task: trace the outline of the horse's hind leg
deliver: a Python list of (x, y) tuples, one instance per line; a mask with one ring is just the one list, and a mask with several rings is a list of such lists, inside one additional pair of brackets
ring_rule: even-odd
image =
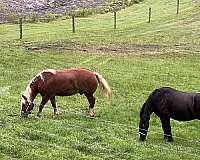
[(96, 116), (95, 115), (94, 104), (95, 106), (95, 96), (94, 98), (93, 94), (89, 94), (85, 93), (84, 94), (87, 98), (88, 101), (90, 105), (89, 106), (89, 115), (92, 117)]
[(59, 113), (58, 108), (56, 103), (55, 96), (50, 99), (52, 106), (54, 110), (54, 114), (55, 116), (59, 115)]
[(43, 97), (41, 103), (39, 107), (39, 110), (37, 114), (38, 117), (41, 117), (41, 114), (44, 107), (47, 102), (48, 102), (49, 98), (47, 97)]
[(168, 116), (161, 116), (160, 118), (162, 125), (162, 126), (164, 133), (164, 140), (165, 138), (168, 142), (172, 142), (173, 140), (172, 133), (171, 132), (170, 117)]

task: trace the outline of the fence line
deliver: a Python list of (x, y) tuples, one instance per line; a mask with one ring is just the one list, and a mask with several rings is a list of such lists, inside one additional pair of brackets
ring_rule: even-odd
[[(22, 39), (23, 35), (22, 20), (22, 19), (21, 17), (19, 21), (20, 25), (20, 29), (19, 30), (20, 34), (18, 35), (20, 35), (20, 39)], [(116, 25), (117, 21), (117, 12), (116, 11), (112, 12), (114, 13), (113, 20), (114, 18), (113, 22), (114, 20), (114, 30), (118, 27)], [(75, 33), (75, 17), (73, 14), (72, 19), (72, 32)], [(152, 13), (151, 14), (152, 10), (150, 6), (149, 11), (149, 18), (148, 23), (152, 22), (151, 21)], [(177, 10), (177, 14), (179, 14), (180, 2), (180, 0), (177, 0), (177, 8), (176, 6)], [(173, 3), (169, 3), (168, 5), (173, 5)], [(186, 4), (186, 1), (185, 3), (182, 4)], [(190, 3), (188, 2), (187, 2), (187, 4)], [(120, 19), (119, 20), (120, 22)]]
[(20, 39), (22, 39), (23, 33), (23, 28), (22, 24), (23, 22), (21, 17), (19, 20), (20, 33)]
[[(89, 38), (106, 38), (108, 37), (108, 33), (107, 35), (91, 35), (91, 33), (93, 34), (100, 34), (100, 31), (106, 31), (104, 30), (96, 30), (90, 31), (90, 33), (89, 33), (86, 31), (81, 30), (79, 33), (83, 34), (84, 33), (88, 35), (74, 35), (70, 33), (70, 35), (67, 36), (70, 36), (72, 38), (82, 38), (87, 36)], [(54, 33), (46, 31), (41, 31), (43, 32), (37, 32), (38, 37), (42, 36), (44, 36), (40, 34), (45, 34), (50, 36), (54, 36), (56, 35), (60, 36), (62, 34), (63, 36), (63, 33), (57, 34), (56, 32)], [(130, 32), (132, 32), (135, 30), (124, 30), (126, 31), (120, 30), (116, 30), (114, 33), (114, 30), (112, 35), (114, 34), (119, 37), (120, 36), (122, 36), (124, 33)], [(4, 39), (2, 40), (3, 42), (8, 40), (10, 38), (14, 40), (18, 40), (17, 35), (9, 36), (5, 36), (4, 34)], [(35, 33), (30, 33), (32, 34), (27, 34), (25, 37), (25, 39), (31, 38), (32, 37), (30, 36), (35, 37)], [(141, 33), (137, 33), (137, 34), (134, 35), (142, 35), (140, 34), (145, 35)], [(107, 32), (111, 32), (113, 30), (106, 30)], [(68, 31), (70, 32), (70, 30), (66, 30), (64, 31)], [(48, 42), (48, 38), (46, 38), (47, 40)], [(37, 41), (36, 41), (34, 42), (39, 42)], [(118, 34), (123, 34), (121, 35)], [(1, 38), (1, 34), (0, 36)]]
[(177, 0), (177, 14), (179, 14), (179, 12), (180, 0)]
[(152, 10), (150, 6), (149, 11), (149, 18), (148, 23), (150, 23), (151, 22)]
[(75, 33), (75, 16), (73, 14), (72, 19), (72, 32)]
[(118, 28), (117, 27), (117, 13), (118, 12), (114, 11), (114, 29)]

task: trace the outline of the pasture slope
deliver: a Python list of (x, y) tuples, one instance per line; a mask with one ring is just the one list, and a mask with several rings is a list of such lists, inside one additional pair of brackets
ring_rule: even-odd
[[(138, 143), (138, 132), (139, 110), (150, 92), (158, 86), (170, 86), (180, 90), (191, 92), (200, 92), (200, 21), (200, 4), (198, 0), (180, 0), (180, 14), (176, 16), (176, 0), (147, 0), (143, 2), (118, 12), (117, 30), (113, 31), (112, 14), (98, 15), (77, 19), (77, 29), (75, 34), (71, 33), (71, 19), (62, 19), (49, 23), (24, 24), (24, 40), (18, 40), (18, 25), (12, 24), (0, 25), (0, 139), (0, 159), (32, 159), (36, 160), (55, 159), (120, 159), (179, 160), (200, 160), (200, 128), (199, 121), (183, 122), (172, 121), (172, 126), (175, 142), (171, 144), (164, 142), (160, 121), (154, 114), (151, 119), (147, 143)], [(77, 95), (69, 97), (56, 97), (61, 113), (58, 118), (53, 118), (51, 106), (49, 102), (44, 111), (42, 120), (34, 118), (39, 107), (36, 105), (32, 114), (27, 120), (19, 118), (20, 106), (20, 95), (25, 88), (30, 79), (40, 71), (47, 68), (61, 69), (73, 67), (87, 67), (100, 73), (107, 79), (113, 92), (112, 102), (108, 102), (96, 91), (97, 100), (96, 105), (97, 118), (93, 119), (86, 117), (86, 109), (88, 104), (84, 96)], [(148, 25), (148, 9), (151, 5), (152, 9), (152, 22)], [(36, 100), (37, 105), (40, 101), (40, 96)]]

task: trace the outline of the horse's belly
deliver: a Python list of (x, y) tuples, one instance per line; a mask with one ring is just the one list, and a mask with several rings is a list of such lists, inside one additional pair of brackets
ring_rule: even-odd
[(55, 95), (59, 96), (69, 96), (79, 93), (79, 90), (68, 90), (66, 91), (60, 92)]
[(188, 121), (193, 120), (197, 118), (195, 114), (192, 112), (187, 111), (189, 110), (183, 110), (179, 111), (178, 112), (176, 111), (172, 112), (170, 115), (171, 118), (179, 121)]
[(188, 101), (184, 101), (183, 99), (182, 103), (179, 99), (178, 103), (174, 103), (173, 105), (168, 106), (168, 109), (170, 114), (173, 119), (181, 121), (187, 121), (195, 119), (197, 115), (193, 106), (193, 103), (191, 99), (186, 100)]
[(182, 121), (188, 121), (196, 119), (195, 117), (187, 116), (184, 117), (180, 115), (171, 115), (170, 117), (175, 120)]

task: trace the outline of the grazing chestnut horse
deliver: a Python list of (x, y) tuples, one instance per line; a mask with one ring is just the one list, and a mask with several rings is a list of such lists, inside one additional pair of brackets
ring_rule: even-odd
[(58, 110), (55, 98), (55, 96), (70, 96), (78, 93), (83, 94), (87, 97), (89, 104), (89, 115), (91, 116), (95, 116), (94, 106), (95, 104), (95, 99), (94, 95), (93, 95), (99, 85), (100, 89), (101, 89), (103, 94), (108, 97), (110, 98), (111, 96), (111, 90), (107, 82), (101, 75), (96, 72), (91, 71), (88, 69), (80, 68), (82, 69), (77, 69), (55, 70), (49, 69), (41, 72), (33, 78), (29, 84), (28, 85), (25, 92), (22, 96), (21, 111), (21, 116), (26, 117), (30, 114), (34, 106), (33, 102), (38, 93), (42, 96), (42, 99), (37, 116), (40, 117), (43, 109), (46, 103), (50, 100), (53, 108), (54, 110), (54, 115), (58, 115)]
[(162, 126), (164, 133), (164, 139), (165, 139), (169, 142), (173, 141), (172, 132), (171, 134), (170, 118), (180, 121), (188, 121), (196, 119), (200, 119), (200, 93), (187, 93), (179, 91), (176, 90), (168, 87), (164, 87), (155, 90), (152, 92), (144, 104), (140, 112), (140, 121), (139, 125), (140, 141), (144, 141), (146, 138), (148, 130), (150, 117), (153, 111), (160, 119), (162, 124)]

